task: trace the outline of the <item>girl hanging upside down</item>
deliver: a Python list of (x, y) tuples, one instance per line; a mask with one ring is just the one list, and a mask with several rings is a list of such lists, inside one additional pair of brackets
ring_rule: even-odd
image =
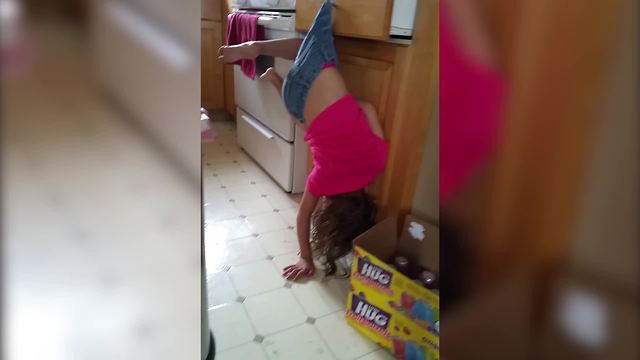
[(330, 2), (326, 0), (319, 10), (313, 24), (304, 39), (284, 39), (249, 42), (233, 46), (222, 46), (219, 51), (219, 58), (226, 63), (233, 63), (242, 59), (254, 59), (260, 55), (268, 55), (295, 61), (285, 80), (273, 68), (269, 68), (260, 78), (273, 84), (283, 98), (285, 106), (293, 118), (305, 131), (304, 139), (309, 144), (314, 164), (313, 169), (308, 178), (297, 216), (297, 233), (301, 256), (297, 263), (284, 268), (283, 276), (291, 281), (311, 276), (315, 273), (312, 249), (322, 259), (327, 275), (335, 273), (337, 260), (349, 253), (352, 248), (352, 240), (374, 224), (376, 209), (373, 199), (364, 190), (384, 169), (388, 150), (375, 110), (371, 104), (360, 102), (349, 92), (339, 71), (339, 66), (332, 33), (332, 8)]

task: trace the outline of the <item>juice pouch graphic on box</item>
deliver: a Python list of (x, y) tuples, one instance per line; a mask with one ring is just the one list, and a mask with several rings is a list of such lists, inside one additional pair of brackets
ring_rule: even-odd
[(431, 291), (418, 285), (415, 282), (409, 281), (404, 284), (403, 289), (390, 305), (397, 311), (410, 318), (419, 325), (433, 333), (435, 335), (439, 335), (439, 331), (436, 328), (436, 323), (440, 320), (439, 315), (439, 299), (438, 295)]
[[(398, 343), (401, 339), (406, 343), (405, 348), (409, 345), (410, 351), (405, 351), (406, 355), (405, 359), (439, 359), (439, 338), (419, 325), (411, 319), (399, 313), (394, 313), (392, 317), (392, 322), (389, 331), (391, 335), (394, 354), (399, 358), (402, 358), (396, 351), (399, 346)], [(417, 354), (423, 354), (422, 358)]]
[(392, 337), (392, 341), (393, 347), (391, 351), (395, 358), (402, 360), (439, 360), (439, 355), (435, 353), (428, 348), (417, 343), (412, 340), (407, 340), (400, 337)]

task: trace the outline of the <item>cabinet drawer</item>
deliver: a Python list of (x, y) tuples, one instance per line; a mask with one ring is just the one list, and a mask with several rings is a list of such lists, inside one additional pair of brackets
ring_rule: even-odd
[[(334, 0), (334, 34), (343, 36), (384, 40), (389, 39), (391, 17), (393, 8), (393, 0)], [(304, 32), (309, 29), (319, 8), (325, 0), (296, 0), (296, 30)]]
[(292, 189), (293, 167), (294, 145), (283, 140), (264, 125), (238, 107), (237, 112), (237, 135), (239, 145), (286, 191), (290, 192)]

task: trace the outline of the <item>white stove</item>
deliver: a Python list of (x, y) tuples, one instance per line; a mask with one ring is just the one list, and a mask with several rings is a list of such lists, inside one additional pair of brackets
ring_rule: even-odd
[(281, 11), (295, 11), (296, 0), (232, 0), (232, 6), (237, 9), (251, 9)]
[[(307, 173), (308, 147), (303, 138), (303, 131), (293, 123), (278, 92), (268, 83), (258, 79), (252, 80), (245, 76), (238, 66), (234, 66), (235, 98), (237, 109), (237, 128), (238, 144), (287, 192), (298, 193), (304, 191)], [(295, 32), (295, 13), (288, 10), (295, 9), (295, 0), (234, 0), (234, 11), (256, 14), (260, 16), (258, 24), (264, 26), (266, 39), (277, 39), (304, 36)], [(270, 57), (259, 57), (258, 62), (258, 73), (265, 70), (267, 66), (273, 66), (280, 75), (285, 77), (292, 65), (292, 61)]]

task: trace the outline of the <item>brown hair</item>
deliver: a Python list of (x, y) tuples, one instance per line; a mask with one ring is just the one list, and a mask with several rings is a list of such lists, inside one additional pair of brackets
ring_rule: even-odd
[(348, 254), (352, 249), (352, 241), (359, 235), (374, 225), (376, 213), (376, 207), (373, 199), (363, 188), (353, 192), (329, 196), (323, 198), (320, 205), (313, 214), (312, 220), (311, 241), (313, 249), (317, 255), (321, 255), (326, 274), (331, 276), (336, 270), (336, 260)]

